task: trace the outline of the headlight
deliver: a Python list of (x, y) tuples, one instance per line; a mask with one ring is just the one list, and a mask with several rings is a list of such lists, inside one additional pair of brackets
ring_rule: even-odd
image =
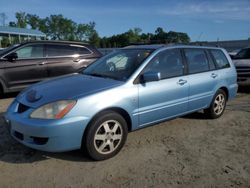
[(46, 119), (60, 119), (62, 118), (75, 106), (76, 102), (75, 100), (61, 100), (63, 101), (59, 101), (47, 104), (35, 110), (30, 116), (31, 118)]

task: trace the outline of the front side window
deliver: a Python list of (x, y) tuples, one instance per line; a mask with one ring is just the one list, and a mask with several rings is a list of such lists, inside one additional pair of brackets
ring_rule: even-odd
[(182, 57), (179, 49), (173, 49), (169, 50), (166, 50), (162, 52), (161, 52), (154, 57), (144, 71), (145, 72), (159, 72), (161, 75), (161, 79), (164, 79), (173, 77), (180, 76), (184, 74), (184, 66), (182, 61)]
[(230, 65), (226, 57), (222, 51), (220, 50), (211, 50), (211, 53), (213, 56), (214, 57), (217, 68), (221, 69), (222, 68), (226, 68), (230, 67)]
[(137, 69), (146, 58), (151, 54), (152, 50), (142, 49), (121, 49), (123, 50), (118, 50), (107, 55), (99, 59), (94, 63), (92, 64), (83, 71), (83, 74), (101, 77), (105, 77), (123, 81), (126, 81)]
[(201, 49), (185, 49), (184, 52), (185, 52), (185, 56), (187, 60), (189, 73), (191, 74), (204, 72), (209, 70), (209, 66), (208, 59), (207, 59), (205, 51)]
[(44, 57), (44, 49), (43, 45), (38, 44), (36, 45), (32, 45), (26, 46), (15, 51), (17, 54), (17, 59), (23, 59), (36, 58), (40, 58)]

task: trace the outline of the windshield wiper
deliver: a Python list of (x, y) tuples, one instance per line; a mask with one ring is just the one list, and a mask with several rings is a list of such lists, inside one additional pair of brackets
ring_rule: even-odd
[(84, 73), (84, 74), (96, 77), (102, 77), (106, 78), (107, 76), (101, 74), (95, 73)]
[(85, 73), (83, 74), (88, 75), (96, 77), (108, 78), (109, 79), (119, 80), (119, 79), (115, 77), (110, 75), (106, 75), (95, 73)]

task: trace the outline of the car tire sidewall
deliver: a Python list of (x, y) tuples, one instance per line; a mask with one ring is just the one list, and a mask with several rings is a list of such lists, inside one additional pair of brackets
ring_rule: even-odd
[[(128, 134), (127, 123), (123, 117), (119, 114), (115, 112), (111, 111), (107, 111), (107, 112), (102, 113), (95, 118), (90, 124), (85, 135), (84, 143), (83, 143), (85, 147), (85, 150), (90, 157), (95, 160), (104, 160), (112, 157), (116, 155), (122, 148), (126, 141), (127, 135)], [(94, 140), (95, 134), (98, 129), (103, 122), (107, 121), (110, 120), (114, 120), (119, 122), (121, 126), (123, 133), (121, 141), (119, 145), (112, 153), (106, 154), (102, 154), (97, 151), (94, 145)]]
[[(222, 116), (225, 110), (227, 101), (227, 96), (225, 92), (221, 89), (219, 89), (214, 96), (211, 104), (209, 108), (205, 110), (206, 115), (210, 118), (213, 119), (220, 118), (218, 117)], [(221, 93), (224, 97), (224, 106), (223, 110), (220, 114), (216, 114), (214, 110), (214, 104), (216, 99), (218, 95), (220, 95)]]

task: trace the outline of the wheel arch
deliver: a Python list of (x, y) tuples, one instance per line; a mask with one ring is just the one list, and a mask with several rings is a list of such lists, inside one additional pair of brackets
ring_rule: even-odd
[(229, 96), (229, 91), (227, 87), (223, 86), (224, 87), (220, 87), (217, 91), (220, 89), (224, 91), (226, 95), (226, 100), (228, 100)]
[(115, 112), (121, 115), (125, 120), (127, 124), (128, 132), (131, 132), (132, 130), (132, 121), (130, 116), (128, 112), (122, 108), (118, 107), (110, 107), (105, 109), (104, 109), (95, 114), (91, 119), (87, 125), (84, 131), (82, 139), (82, 146), (84, 141), (84, 140), (86, 137), (86, 135), (88, 131), (88, 129), (93, 121), (104, 113), (109, 112), (107, 111), (114, 112)]
[(130, 116), (128, 112), (122, 108), (118, 107), (108, 107), (110, 108), (106, 108), (100, 111), (93, 116), (87, 126), (88, 128), (89, 124), (91, 124), (94, 119), (95, 119), (103, 113), (106, 113), (107, 111), (111, 111), (115, 112), (119, 114), (124, 118), (127, 123), (128, 129), (128, 131), (131, 131), (132, 129), (132, 121)]

